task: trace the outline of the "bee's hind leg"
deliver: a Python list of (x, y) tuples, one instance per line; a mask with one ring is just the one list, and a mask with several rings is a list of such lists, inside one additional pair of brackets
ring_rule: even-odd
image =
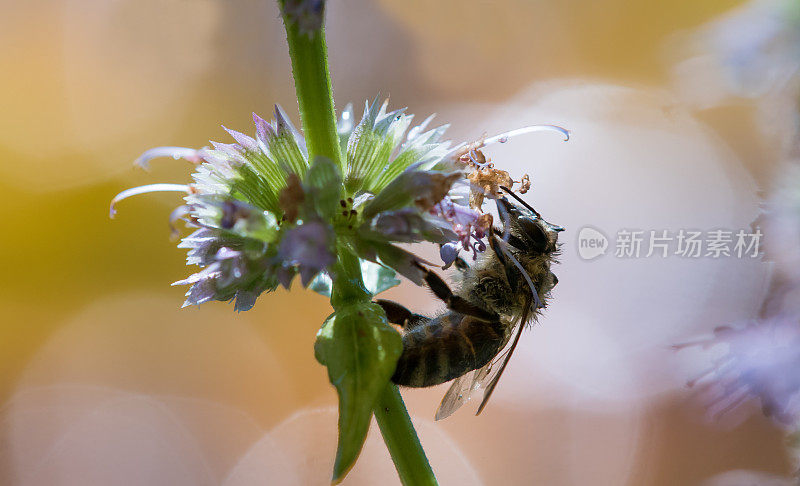
[(430, 321), (430, 318), (414, 313), (399, 303), (390, 300), (380, 299), (376, 299), (375, 302), (383, 308), (387, 316), (387, 319), (390, 323), (400, 325), (404, 330), (408, 330)]
[(472, 303), (453, 293), (445, 281), (434, 272), (417, 263), (417, 267), (425, 273), (424, 280), (436, 296), (447, 304), (449, 309), (459, 313), (477, 318), (484, 321), (493, 322), (499, 320), (499, 314), (482, 308)]

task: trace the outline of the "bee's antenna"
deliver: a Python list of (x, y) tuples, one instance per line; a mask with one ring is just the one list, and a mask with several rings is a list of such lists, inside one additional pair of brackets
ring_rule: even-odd
[(508, 188), (504, 186), (498, 186), (510, 195), (525, 207), (535, 214), (539, 218), (541, 218), (540, 214), (527, 203), (516, 194)]
[(507, 242), (501, 239), (497, 240), (501, 242), (500, 247), (503, 252), (521, 272), (529, 287), (535, 304), (537, 309), (538, 308), (542, 307), (542, 303), (538, 294), (538, 292), (531, 279), (528, 273), (510, 251), (506, 248)]

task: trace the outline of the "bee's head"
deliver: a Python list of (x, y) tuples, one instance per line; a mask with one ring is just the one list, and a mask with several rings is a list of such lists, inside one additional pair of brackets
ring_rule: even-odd
[(520, 205), (515, 204), (504, 197), (498, 197), (496, 201), (502, 222), (505, 224), (506, 214), (511, 233), (521, 240), (516, 246), (524, 246), (523, 250), (527, 250), (538, 253), (548, 253), (556, 250), (557, 246), (558, 233), (565, 229), (545, 221), (538, 212), (505, 187), (503, 189), (522, 204)]

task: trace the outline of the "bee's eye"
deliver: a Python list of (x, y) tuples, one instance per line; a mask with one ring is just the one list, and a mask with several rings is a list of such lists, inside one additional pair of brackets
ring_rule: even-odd
[(519, 218), (518, 222), (526, 238), (531, 244), (533, 250), (539, 252), (544, 252), (549, 247), (550, 241), (545, 229), (533, 219), (529, 218)]

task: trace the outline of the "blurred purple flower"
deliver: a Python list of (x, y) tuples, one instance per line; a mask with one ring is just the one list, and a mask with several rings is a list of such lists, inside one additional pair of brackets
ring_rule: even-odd
[(765, 414), (784, 427), (794, 428), (800, 418), (800, 322), (796, 316), (780, 316), (770, 319), (751, 323), (742, 328), (722, 327), (716, 329), (712, 338), (678, 346), (701, 345), (706, 348), (725, 344), (728, 348), (727, 353), (715, 360), (713, 367), (689, 382), (689, 387), (701, 383), (705, 385), (710, 396), (709, 411), (711, 416), (718, 417), (732, 410), (749, 399), (758, 399)]
[(764, 134), (781, 143), (784, 149), (789, 148), (800, 124), (797, 108), (800, 89), (800, 4), (796, 0), (750, 0), (701, 27), (684, 39), (680, 61), (675, 65), (675, 82), (686, 99), (703, 110), (743, 97), (753, 99), (758, 109), (756, 113), (758, 126)]
[(725, 85), (716, 88), (724, 88), (717, 95), (731, 95), (751, 97), (759, 97), (773, 90), (780, 89), (795, 77), (800, 65), (800, 8), (795, 0), (750, 0), (703, 26), (693, 33), (690, 42), (695, 57), (683, 62), (682, 74), (690, 75), (694, 71), (685, 68), (700, 64), (719, 70), (724, 77)]
[(779, 278), (793, 286), (800, 286), (800, 166), (795, 160), (784, 166), (779, 172), (775, 182), (776, 186), (773, 190), (764, 207), (762, 218), (765, 232), (770, 236), (764, 240), (766, 258), (779, 263), (775, 268)]

